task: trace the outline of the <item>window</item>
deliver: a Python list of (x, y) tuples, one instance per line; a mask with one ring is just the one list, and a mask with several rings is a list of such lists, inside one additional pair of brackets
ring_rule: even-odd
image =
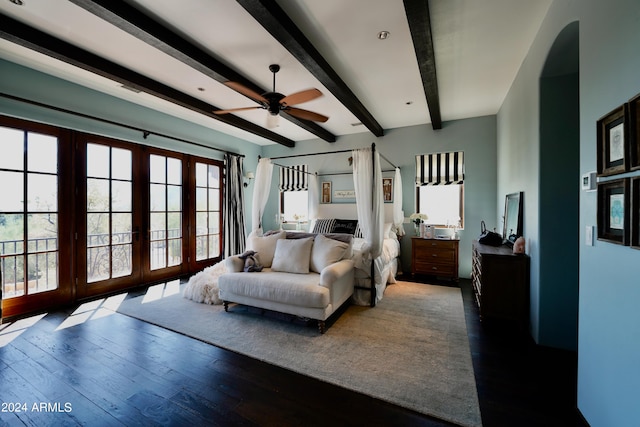
[(418, 212), (427, 214), (428, 218), (426, 224), (442, 226), (456, 226), (460, 220), (459, 226), (462, 227), (464, 216), (463, 204), (464, 184), (452, 184), (454, 185), (431, 186), (423, 186), (417, 187)]
[(286, 167), (288, 166), (280, 166), (279, 188), (281, 193), (281, 203), (280, 210), (283, 220), (289, 222), (300, 222), (308, 220), (308, 179), (307, 164)]
[(416, 201), (417, 211), (428, 216), (427, 224), (442, 226), (464, 226), (464, 161), (463, 152), (448, 152), (420, 155), (416, 156)]

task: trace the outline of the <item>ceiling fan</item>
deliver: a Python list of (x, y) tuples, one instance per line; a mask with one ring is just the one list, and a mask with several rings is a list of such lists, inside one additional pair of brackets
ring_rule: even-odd
[(257, 102), (260, 106), (244, 107), (214, 111), (215, 114), (225, 114), (233, 112), (255, 109), (266, 109), (272, 117), (279, 115), (280, 111), (284, 111), (292, 116), (303, 119), (323, 123), (327, 121), (329, 117), (308, 110), (292, 107), (292, 106), (313, 100), (323, 95), (319, 90), (314, 88), (294, 93), (290, 95), (286, 96), (280, 93), (276, 92), (275, 87), (276, 74), (280, 69), (279, 64), (271, 64), (268, 69), (273, 73), (273, 92), (266, 92), (261, 95), (239, 83), (230, 81), (223, 83), (227, 86)]

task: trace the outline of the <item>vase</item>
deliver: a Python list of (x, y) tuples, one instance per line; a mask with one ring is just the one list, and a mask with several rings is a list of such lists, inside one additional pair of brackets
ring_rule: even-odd
[(414, 225), (415, 235), (419, 237), (421, 235), (420, 230), (420, 224), (415, 224), (414, 222)]

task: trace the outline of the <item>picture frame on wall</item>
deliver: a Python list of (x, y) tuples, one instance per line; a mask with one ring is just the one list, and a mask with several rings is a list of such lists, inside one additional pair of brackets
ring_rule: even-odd
[(640, 170), (640, 94), (630, 100), (628, 104), (629, 130), (629, 146), (630, 170)]
[(598, 239), (607, 242), (628, 246), (630, 233), (630, 178), (622, 178), (598, 183), (597, 194), (597, 217)]
[(331, 181), (324, 181), (323, 183), (322, 181), (321, 192), (321, 202), (324, 204), (328, 204), (332, 203), (332, 185)]
[(628, 104), (624, 104), (609, 113), (597, 121), (597, 176), (607, 176), (626, 172), (629, 168), (629, 136), (627, 115)]
[(630, 228), (631, 236), (630, 246), (636, 249), (640, 249), (640, 176), (631, 178), (631, 224)]
[(384, 203), (392, 203), (393, 201), (393, 178), (382, 178), (383, 198)]

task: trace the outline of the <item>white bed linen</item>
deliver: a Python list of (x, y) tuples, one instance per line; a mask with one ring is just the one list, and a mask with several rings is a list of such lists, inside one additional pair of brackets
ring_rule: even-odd
[[(395, 277), (397, 273), (397, 258), (400, 252), (400, 244), (397, 238), (385, 238), (383, 242), (381, 255), (374, 260), (374, 271), (376, 294), (376, 303), (382, 299), (387, 283), (395, 283)], [(352, 257), (355, 268), (355, 285), (369, 288), (371, 283), (370, 277), (371, 273), (371, 261), (363, 250), (365, 243), (364, 239), (360, 238), (353, 238)], [(357, 305), (370, 305), (370, 291), (362, 289), (354, 289), (353, 302)]]

